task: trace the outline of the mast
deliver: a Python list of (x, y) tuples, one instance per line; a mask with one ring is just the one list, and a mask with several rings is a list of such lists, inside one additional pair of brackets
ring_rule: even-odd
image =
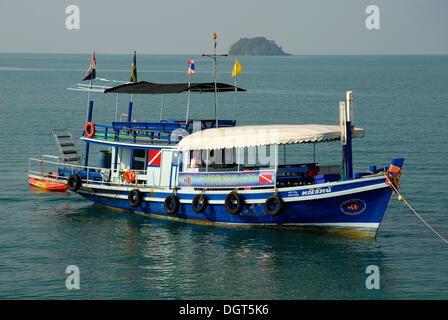
[(213, 55), (206, 54), (202, 54), (202, 56), (205, 56), (213, 58), (213, 71), (214, 91), (214, 101), (215, 121), (215, 127), (218, 128), (218, 109), (217, 88), (217, 57), (223, 56), (227, 56), (227, 54), (221, 54), (217, 55), (216, 52), (217, 40), (216, 42), (217, 36), (216, 32), (212, 34), (212, 35), (214, 43), (214, 48)]
[(217, 102), (217, 65), (216, 52), (216, 48), (217, 44), (216, 39), (217, 36), (216, 33), (213, 33), (214, 46), (213, 63), (213, 72), (214, 86), (215, 114), (216, 124), (215, 122), (215, 127), (218, 128), (218, 121)]

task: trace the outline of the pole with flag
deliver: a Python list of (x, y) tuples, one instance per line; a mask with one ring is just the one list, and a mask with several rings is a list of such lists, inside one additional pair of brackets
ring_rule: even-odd
[(237, 75), (242, 72), (244, 71), (239, 63), (238, 59), (236, 57), (232, 73), (232, 77), (235, 77), (234, 83), (235, 89), (235, 93), (237, 90)]
[[(133, 62), (132, 63), (131, 69), (130, 82), (136, 83), (137, 81), (137, 75), (136, 56), (136, 51), (134, 50)], [(131, 93), (131, 99), (129, 103), (128, 112), (128, 122), (131, 122), (132, 111), (133, 101), (133, 96)]]
[[(83, 80), (82, 81), (90, 80), (90, 84), (88, 92), (88, 106), (86, 119), (86, 123), (90, 122), (92, 121), (93, 109), (93, 102), (90, 98), (93, 80), (94, 79), (96, 78), (96, 65), (95, 52), (93, 52), (93, 53), (90, 65), (88, 70)], [(84, 159), (84, 166), (86, 167), (88, 166), (89, 146), (89, 142), (86, 142), (86, 145)]]
[(243, 70), (237, 58), (236, 57), (235, 62), (232, 72), (232, 77), (234, 77), (235, 78), (234, 83), (234, 91), (233, 100), (233, 104), (235, 107), (236, 100), (237, 86), (237, 75), (242, 72), (243, 72)]
[(93, 54), (89, 68), (83, 80), (81, 81), (90, 80), (91, 85), (92, 84), (92, 80), (96, 78), (96, 66), (95, 51), (93, 51)]
[(188, 93), (187, 104), (186, 121), (186, 125), (188, 122), (189, 111), (190, 99), (190, 92), (191, 76), (195, 74), (195, 66), (193, 58), (191, 57), (188, 62), (188, 69), (187, 74), (189, 75), (188, 86)]
[(90, 97), (93, 80), (94, 79), (96, 78), (96, 66), (95, 51), (93, 51), (93, 53), (90, 65), (88, 70), (83, 80), (82, 81), (90, 80), (90, 84), (88, 92), (88, 110), (87, 115), (86, 122), (90, 122), (92, 117), (92, 113), (93, 101), (90, 100)]

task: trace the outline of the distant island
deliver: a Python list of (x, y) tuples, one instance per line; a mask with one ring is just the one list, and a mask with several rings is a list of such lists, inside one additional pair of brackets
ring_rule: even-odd
[(264, 37), (256, 37), (254, 38), (242, 38), (238, 41), (236, 43), (232, 44), (229, 51), (229, 55), (290, 55), (284, 52), (281, 47), (280, 47), (272, 40), (268, 40)]

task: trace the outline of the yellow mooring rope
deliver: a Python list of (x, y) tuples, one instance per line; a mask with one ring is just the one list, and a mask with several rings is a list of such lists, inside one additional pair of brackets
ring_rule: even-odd
[(389, 180), (389, 184), (397, 194), (398, 196), (398, 200), (404, 202), (409, 208), (425, 225), (435, 234), (443, 241), (447, 244), (448, 244), (448, 240), (446, 239), (442, 236), (432, 227), (419, 215), (399, 192), (396, 187), (390, 180), (386, 172), (383, 172), (383, 173), (386, 177), (387, 180)]

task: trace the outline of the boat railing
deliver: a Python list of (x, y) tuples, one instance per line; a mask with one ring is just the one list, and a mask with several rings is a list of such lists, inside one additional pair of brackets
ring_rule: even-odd
[[(193, 132), (195, 125), (195, 121), (199, 123), (197, 130), (201, 130), (214, 127), (215, 120), (191, 120), (185, 122), (185, 120), (170, 119), (160, 122), (128, 122), (122, 121), (116, 122), (112, 122), (112, 126), (98, 124), (94, 124), (95, 129), (94, 134), (91, 138), (108, 141), (145, 144), (177, 144), (179, 141), (179, 136), (184, 134)], [(236, 125), (236, 120), (219, 120), (219, 127), (231, 127)], [(84, 131), (82, 136), (87, 137)], [(173, 134), (177, 130), (177, 134)]]
[[(94, 124), (95, 128), (94, 135), (90, 138), (107, 141), (131, 143), (148, 144), (158, 144), (162, 143), (167, 144), (177, 144), (178, 140), (172, 138), (172, 131), (157, 130), (148, 126), (143, 123), (131, 123), (125, 122), (115, 123), (114, 121), (113, 126)], [(86, 134), (84, 131), (82, 136), (86, 138)], [(178, 125), (177, 128), (181, 128)]]
[[(155, 187), (154, 183), (148, 183), (146, 177), (146, 170), (132, 170), (136, 175), (134, 182), (128, 183), (123, 174), (128, 170), (119, 170), (118, 179), (113, 179), (112, 175), (113, 171), (112, 169), (103, 168), (90, 166), (86, 167), (81, 165), (67, 164), (62, 162), (60, 157), (45, 155), (41, 159), (33, 158), (29, 158), (29, 165), (28, 176), (55, 182), (61, 182), (65, 183), (72, 174), (77, 174), (80, 176), (82, 183), (95, 184), (105, 184), (111, 186), (128, 186), (151, 187)], [(44, 158), (51, 158), (54, 160), (47, 160)], [(144, 177), (144, 179), (139, 179), (139, 177)], [(154, 177), (150, 180), (154, 182)]]

